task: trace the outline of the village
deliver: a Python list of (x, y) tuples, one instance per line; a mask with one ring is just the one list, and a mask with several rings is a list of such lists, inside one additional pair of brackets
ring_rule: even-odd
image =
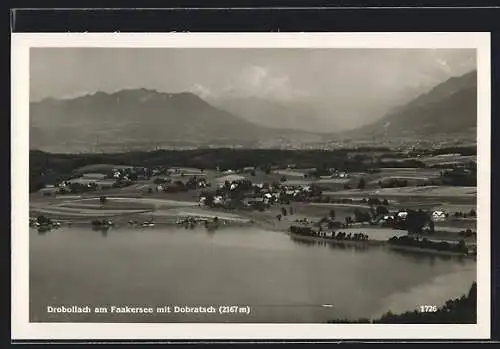
[[(237, 225), (252, 225), (297, 235), (323, 239), (352, 240), (365, 243), (374, 239), (366, 233), (358, 231), (351, 233), (342, 231), (361, 228), (368, 232), (378, 229), (393, 229), (396, 234), (385, 238), (384, 242), (393, 241), (403, 231), (424, 240), (427, 248), (429, 240), (467, 244), (466, 254), (474, 254), (476, 235), (475, 187), (431, 185), (443, 174), (443, 169), (429, 168), (379, 168), (363, 172), (352, 172), (330, 168), (298, 168), (292, 163), (285, 167), (273, 166), (263, 169), (249, 165), (238, 169), (210, 169), (169, 166), (125, 166), (96, 164), (77, 169), (72, 177), (45, 187), (30, 196), (30, 224), (44, 232), (65, 224), (87, 224), (98, 230), (106, 230), (120, 226), (146, 227), (151, 228), (159, 224), (171, 224), (192, 228), (200, 224), (211, 230)], [(454, 166), (450, 171), (467, 173), (465, 166)], [(416, 246), (413, 240), (400, 240), (392, 245), (400, 246), (405, 242)], [(448, 249), (440, 245), (442, 250)]]

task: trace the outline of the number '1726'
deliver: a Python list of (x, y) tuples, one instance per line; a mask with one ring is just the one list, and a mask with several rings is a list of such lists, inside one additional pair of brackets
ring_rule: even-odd
[(423, 312), (436, 312), (437, 310), (437, 306), (433, 305), (421, 305), (419, 308), (420, 311)]

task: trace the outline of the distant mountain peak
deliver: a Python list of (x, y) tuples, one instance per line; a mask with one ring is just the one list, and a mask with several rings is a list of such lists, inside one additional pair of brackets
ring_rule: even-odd
[(143, 89), (125, 89), (111, 93), (101, 92), (64, 100), (32, 102), (30, 106), (30, 148), (35, 149), (44, 149), (78, 147), (107, 147), (111, 145), (146, 147), (151, 144), (168, 145), (188, 144), (193, 145), (244, 145), (251, 146), (262, 140), (275, 140), (280, 135), (290, 135), (286, 131), (270, 130), (242, 119), (224, 110), (218, 109), (192, 92), (168, 93), (142, 88)]
[(378, 121), (374, 123), (349, 132), (349, 135), (360, 137), (365, 136), (395, 136), (407, 134), (424, 135), (443, 133), (462, 133), (469, 132), (477, 126), (477, 70), (473, 70), (463, 75), (452, 77), (434, 87), (426, 93), (420, 95), (405, 105), (397, 108)]

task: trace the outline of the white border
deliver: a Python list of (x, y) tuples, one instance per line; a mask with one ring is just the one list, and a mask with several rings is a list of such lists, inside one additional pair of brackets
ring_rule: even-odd
[[(129, 34), (113, 33), (102, 34), (76, 33), (52, 34), (13, 33), (12, 38), (12, 76), (11, 80), (12, 100), (11, 133), (12, 173), (12, 290), (11, 337), (16, 340), (43, 339), (53, 340), (60, 339), (156, 339), (161, 340), (188, 339), (311, 339), (486, 339), (490, 337), (490, 142), (491, 91), (490, 86), (490, 33), (251, 33), (133, 33)], [(29, 177), (29, 47), (129, 47), (242, 48), (477, 48), (478, 80), (478, 217), (478, 248), (477, 269), (478, 291), (478, 323), (474, 325), (407, 325), (351, 324), (167, 324), (29, 323), (29, 269), (28, 199)]]

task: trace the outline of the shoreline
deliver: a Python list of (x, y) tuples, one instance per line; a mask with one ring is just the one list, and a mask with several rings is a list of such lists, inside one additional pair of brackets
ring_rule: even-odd
[(343, 244), (360, 245), (366, 245), (379, 246), (383, 245), (387, 242), (383, 240), (341, 240), (312, 236), (306, 236), (289, 232), (286, 232), (290, 237), (310, 241), (322, 242), (333, 243)]
[(292, 236), (290, 237), (308, 241), (325, 242), (329, 243), (346, 244), (362, 246), (385, 246), (391, 249), (398, 250), (421, 253), (438, 255), (443, 256), (449, 256), (469, 258), (475, 258), (478, 256), (471, 254), (467, 254), (458, 252), (450, 251), (443, 251), (425, 248), (421, 248), (412, 246), (406, 246), (389, 244), (387, 240), (339, 240), (335, 239), (312, 236), (306, 236), (289, 232), (287, 232), (287, 235)]
[[(290, 232), (289, 228), (293, 221), (289, 218), (278, 220), (269, 213), (240, 211), (224, 212), (208, 209), (193, 208), (196, 212), (189, 213), (189, 207), (175, 207), (172, 212), (151, 210), (136, 211), (118, 210), (111, 210), (107, 215), (105, 211), (91, 212), (57, 212), (57, 207), (40, 208), (35, 206), (30, 208), (30, 216), (46, 212), (48, 217), (61, 223), (61, 226), (87, 226), (92, 229), (127, 228), (136, 228), (171, 227), (189, 228), (202, 227), (210, 229), (216, 229), (234, 227), (254, 227), (266, 230), (283, 233), (295, 238), (303, 240), (341, 244), (358, 245), (364, 246), (369, 245), (387, 245), (393, 249), (440, 255), (470, 257), (476, 257), (472, 255), (453, 251), (443, 251), (412, 246), (405, 246), (389, 244), (387, 240), (340, 240), (316, 236), (306, 236)], [(445, 231), (439, 231), (431, 237), (446, 240), (450, 238), (450, 233)], [(114, 224), (109, 226), (105, 225), (93, 225), (92, 220), (111, 219)], [(368, 230), (377, 228), (371, 225), (359, 223), (355, 226)], [(214, 217), (218, 217), (218, 223), (213, 222)], [(194, 223), (190, 223), (187, 219), (194, 219)], [(148, 227), (149, 221), (155, 224)], [(129, 223), (134, 220), (135, 224)], [(429, 238), (432, 236), (423, 236)]]

